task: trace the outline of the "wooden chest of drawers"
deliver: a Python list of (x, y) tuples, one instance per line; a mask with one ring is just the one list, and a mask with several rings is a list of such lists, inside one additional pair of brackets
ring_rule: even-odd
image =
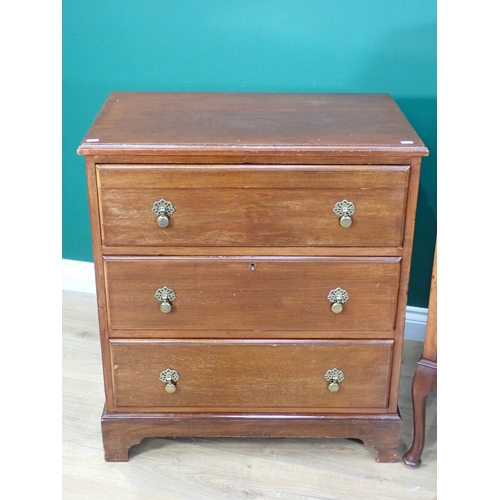
[(401, 426), (397, 402), (407, 292), (421, 157), (428, 151), (389, 95), (140, 93), (112, 93), (77, 151), (86, 158), (106, 400), (102, 423), (105, 458), (109, 461), (127, 461), (129, 448), (147, 437), (357, 437), (375, 448), (377, 461), (397, 461)]

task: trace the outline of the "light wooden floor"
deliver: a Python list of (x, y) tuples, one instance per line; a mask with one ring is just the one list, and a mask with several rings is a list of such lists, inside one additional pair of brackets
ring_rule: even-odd
[[(357, 499), (377, 500), (436, 499), (436, 393), (429, 395), (427, 402), (427, 426), (426, 443), (420, 469), (409, 469), (401, 462), (394, 464), (377, 464), (374, 459), (374, 450), (356, 441), (344, 439), (332, 440), (310, 439), (148, 439), (131, 449), (129, 463), (108, 463), (104, 461), (100, 433), (100, 417), (104, 401), (95, 295), (63, 290), (63, 500), (138, 499), (178, 500), (263, 499), (330, 500)], [(400, 396), (400, 409), (403, 421), (402, 455), (411, 444), (412, 426), (411, 399), (411, 380), (423, 348), (420, 342), (407, 341), (405, 345)]]

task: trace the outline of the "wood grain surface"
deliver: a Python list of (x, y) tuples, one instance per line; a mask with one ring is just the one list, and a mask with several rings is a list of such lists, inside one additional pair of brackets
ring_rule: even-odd
[[(77, 152), (86, 155), (98, 297), (106, 402), (102, 425), (106, 460), (128, 460), (130, 447), (152, 436), (232, 436), (357, 437), (375, 448), (378, 462), (396, 462), (402, 423), (397, 406), (405, 310), (421, 156), (429, 152), (389, 95), (112, 93), (108, 99)], [(152, 372), (163, 368), (164, 358), (173, 359), (183, 374), (176, 394), (181, 404), (167, 408), (183, 413), (157, 413), (166, 409), (151, 383)], [(348, 369), (350, 383), (335, 401), (316, 387), (323, 364), (336, 356)], [(341, 228), (331, 210), (335, 202), (351, 198), (356, 205), (352, 228)], [(150, 205), (164, 197), (176, 206), (168, 228), (158, 228)], [(176, 290), (171, 314), (162, 314), (153, 293), (164, 285)], [(326, 295), (338, 286), (350, 293), (341, 315), (332, 314)], [(287, 249), (280, 255), (237, 255), (236, 249)], [(290, 332), (322, 332), (323, 338), (291, 338)], [(273, 338), (257, 338), (250, 332), (283, 332)], [(330, 248), (347, 250), (336, 257), (320, 252)], [(304, 360), (313, 367), (311, 375), (302, 366), (299, 377), (296, 367)], [(296, 249), (318, 249), (318, 255), (295, 254)], [(170, 252), (177, 247), (185, 251), (166, 257), (161, 252), (164, 247)], [(193, 254), (201, 247), (209, 250), (205, 256)], [(280, 416), (290, 424), (286, 428), (275, 418)], [(202, 383), (182, 385), (199, 377)], [(207, 336), (192, 336), (192, 332), (205, 332)], [(199, 421), (201, 407), (208, 413)], [(279, 392), (283, 384), (293, 390)], [(221, 331), (219, 340), (209, 337)], [(239, 411), (240, 421), (230, 417)]]
[[(114, 398), (117, 411), (200, 411), (233, 412), (238, 411), (279, 413), (283, 411), (327, 413), (341, 408), (353, 410), (361, 408), (383, 412), (387, 405), (389, 372), (393, 341), (263, 341), (249, 340), (158, 341), (112, 340), (111, 345), (111, 360), (113, 369)], [(168, 368), (176, 370), (180, 376), (176, 391), (170, 395), (164, 389), (166, 384), (159, 380), (160, 373)], [(336, 393), (329, 392), (324, 373), (334, 368), (341, 369), (345, 377)]]
[[(137, 166), (133, 168), (99, 168), (102, 240), (105, 247), (128, 246), (146, 247), (201, 246), (329, 246), (396, 247), (401, 246), (409, 166), (380, 166), (376, 168), (367, 166), (322, 168), (301, 166), (285, 167), (258, 166), (232, 167), (213, 166), (202, 168), (184, 166), (156, 168)], [(158, 227), (152, 205), (162, 199), (170, 201), (176, 207), (167, 228)], [(352, 217), (353, 223), (349, 228), (342, 227), (333, 211), (335, 204), (346, 199), (354, 204), (357, 210)]]
[(437, 362), (437, 244), (435, 248), (434, 256), (431, 280), (430, 293), (428, 307), (428, 317), (427, 321), (424, 345), (423, 356), (426, 360)]
[(410, 273), (411, 268), (416, 212), (417, 201), (419, 189), (421, 162), (421, 158), (413, 158), (411, 166), (408, 193), (406, 204), (406, 209), (405, 224), (403, 242), (403, 255), (401, 261), (401, 266), (399, 292), (397, 303), (397, 312), (396, 317), (394, 353), (392, 363), (391, 386), (390, 404), (389, 409), (394, 413), (397, 409), (397, 396), (399, 392), (399, 386), (404, 332)]
[(427, 153), (425, 146), (389, 94), (233, 93), (181, 93), (115, 92), (110, 95), (78, 149), (79, 154), (115, 154), (132, 149), (135, 154), (194, 152), (198, 156), (203, 150), (210, 153), (227, 151), (236, 152), (263, 151), (277, 153), (311, 150), (318, 153), (369, 151), (372, 155), (378, 152), (421, 155)]
[(101, 422), (103, 433), (103, 446), (106, 461), (128, 461), (130, 448), (147, 438), (161, 436), (216, 438), (230, 437), (237, 438), (243, 437), (306, 438), (329, 438), (350, 437), (362, 440), (366, 445), (375, 448), (375, 460), (380, 463), (396, 463), (399, 459), (399, 445), (402, 423), (399, 415), (384, 415), (383, 419), (374, 415), (364, 415), (315, 414), (301, 415), (279, 414), (272, 415), (233, 413), (155, 413), (146, 415), (138, 413), (117, 414), (108, 412), (104, 409)]
[[(437, 498), (437, 451), (436, 428), (437, 393), (431, 393), (427, 399), (426, 444), (422, 456), (422, 466), (418, 469), (409, 469), (400, 462), (395, 464), (375, 463), (373, 449), (358, 441), (349, 439), (189, 438), (149, 438), (131, 448), (129, 463), (110, 463), (104, 461), (100, 420), (104, 399), (96, 298), (93, 294), (64, 291), (62, 297), (62, 498), (66, 500), (109, 500), (111, 488), (113, 497), (125, 500), (236, 500), (252, 498), (262, 499), (329, 500), (349, 499), (366, 500), (433, 500)], [(403, 352), (399, 403), (403, 427), (400, 454), (404, 453), (412, 443), (413, 423), (411, 400), (411, 385), (416, 364), (422, 353), (423, 343), (406, 340)]]
[[(276, 331), (307, 330), (322, 330), (338, 336), (340, 331), (358, 330), (387, 331), (391, 335), (394, 328), (400, 269), (400, 258), (315, 258), (213, 257), (199, 258), (179, 257), (147, 258), (133, 257), (127, 258), (105, 257), (105, 268), (109, 329), (132, 330), (176, 330), (181, 337), (183, 330), (232, 330), (237, 337), (239, 330), (272, 330)], [(162, 313), (154, 292), (165, 286), (173, 289), (177, 297), (172, 303), (172, 313)], [(350, 295), (341, 313), (334, 315), (327, 297), (331, 289), (342, 288)]]

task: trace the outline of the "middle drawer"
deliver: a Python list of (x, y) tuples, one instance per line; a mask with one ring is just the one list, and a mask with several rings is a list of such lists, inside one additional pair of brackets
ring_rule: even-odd
[(104, 257), (104, 264), (110, 336), (132, 337), (197, 336), (196, 331), (212, 331), (214, 336), (247, 336), (250, 331), (254, 336), (260, 331), (307, 331), (354, 332), (383, 332), (387, 338), (394, 330), (400, 271), (400, 258), (280, 257)]

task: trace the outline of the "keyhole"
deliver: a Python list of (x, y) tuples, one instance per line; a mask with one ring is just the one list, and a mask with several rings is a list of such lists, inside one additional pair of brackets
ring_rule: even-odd
[(251, 271), (254, 271), (255, 269), (255, 264), (253, 263), (251, 263), (249, 267)]

